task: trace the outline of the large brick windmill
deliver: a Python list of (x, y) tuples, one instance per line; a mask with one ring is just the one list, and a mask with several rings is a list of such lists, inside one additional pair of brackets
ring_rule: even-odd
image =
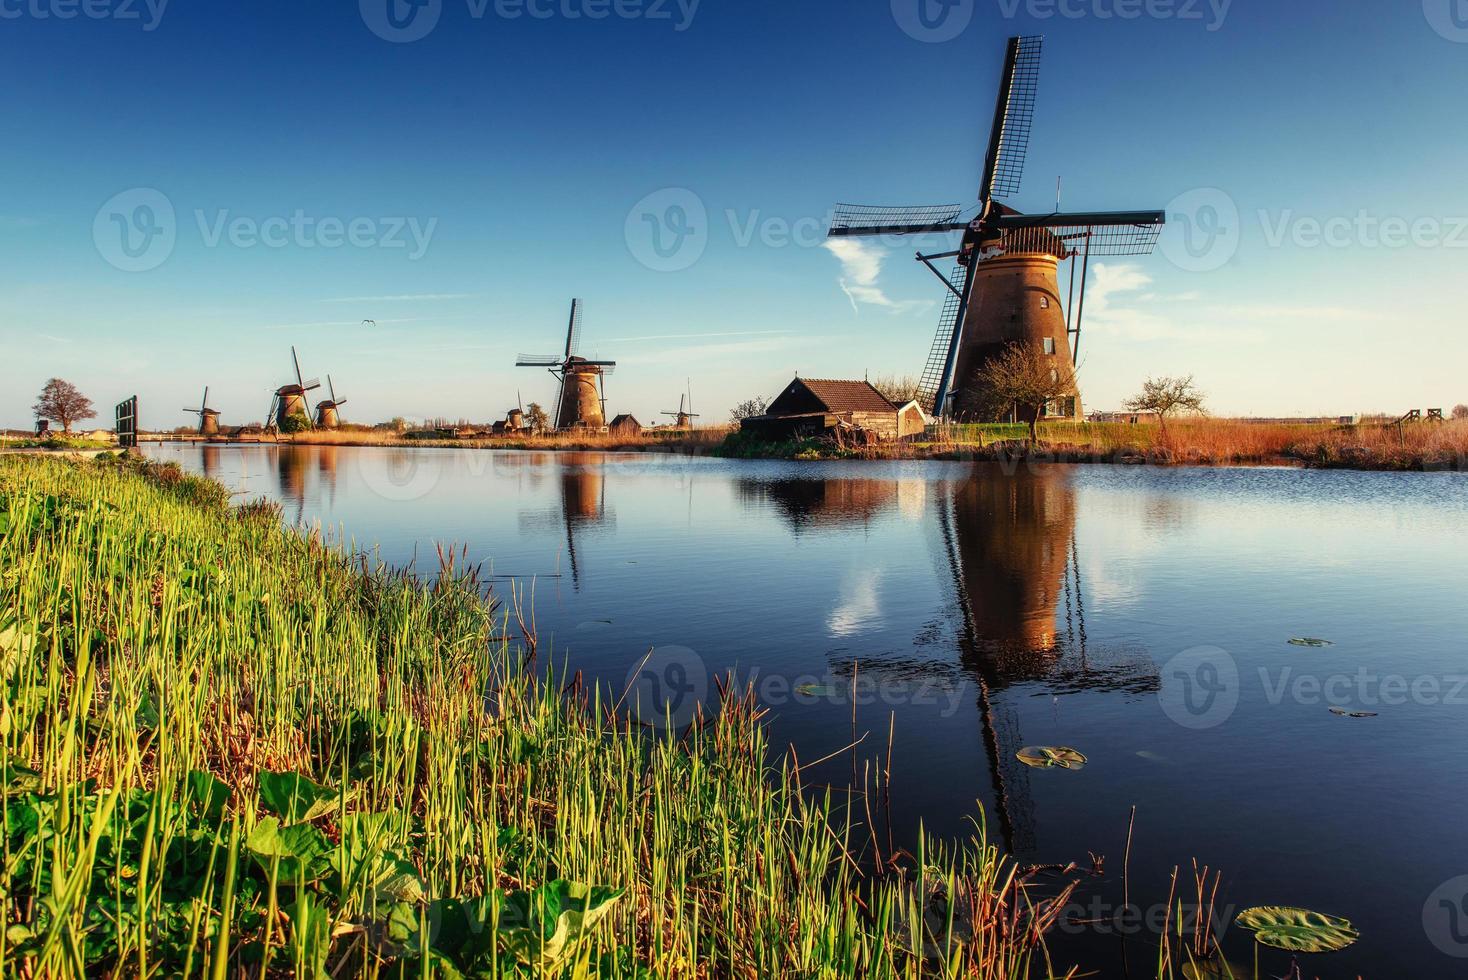
[(578, 356), (582, 316), (582, 300), (573, 299), (564, 355), (519, 355), (516, 366), (545, 368), (561, 382), (554, 425), (557, 430), (586, 429), (598, 430), (606, 427), (604, 378), (615, 371), (616, 361), (592, 360)]
[(291, 349), (296, 379), (296, 383), (282, 386), (275, 391), (267, 425), (277, 429), (283, 429), (288, 418), (297, 417), (303, 420), (306, 427), (310, 427), (312, 418), (307, 397), (310, 392), (321, 387), (319, 379), (304, 380), (294, 345)]
[[(1156, 244), (1166, 215), (1160, 211), (1023, 214), (995, 200), (1018, 193), (1033, 120), (1043, 37), (1017, 37), (1009, 39), (988, 149), (981, 176), (977, 214), (965, 220), (965, 206), (881, 207), (838, 205), (830, 236), (889, 236), (963, 232), (958, 250), (917, 256), (947, 287), (949, 294), (921, 381), (920, 400), (933, 415), (961, 419), (977, 417), (987, 401), (977, 379), (983, 364), (1012, 344), (1034, 344), (1051, 356), (1077, 363), (1089, 257), (1150, 254)], [(1080, 414), (1079, 393), (1048, 409), (1048, 414), (1073, 417)], [(1058, 264), (1071, 261), (1069, 295), (1063, 304), (1059, 288)], [(944, 276), (932, 262), (950, 258), (957, 259), (952, 275)], [(1072, 317), (1076, 288), (1075, 261), (1081, 262), (1079, 304)]]

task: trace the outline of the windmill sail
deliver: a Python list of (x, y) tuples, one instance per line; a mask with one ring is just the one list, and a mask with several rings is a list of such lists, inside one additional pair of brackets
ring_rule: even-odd
[(939, 326), (920, 380), (918, 400), (924, 411), (931, 415), (935, 413), (938, 394), (946, 387), (952, 352), (959, 327), (959, 318), (963, 311), (967, 280), (967, 267), (957, 262), (948, 280), (951, 286), (941, 313)]
[(837, 204), (828, 236), (837, 237), (919, 234), (940, 233), (965, 230), (967, 224), (958, 220), (964, 208), (960, 205), (904, 206), (897, 207)]
[(1007, 197), (1018, 193), (1024, 170), (1037, 95), (1043, 36), (1013, 37), (1009, 42), (979, 197), (986, 203), (997, 197)]

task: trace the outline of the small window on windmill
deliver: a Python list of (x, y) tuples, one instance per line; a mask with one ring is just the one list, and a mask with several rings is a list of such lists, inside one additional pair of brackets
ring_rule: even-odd
[(1055, 341), (1053, 337), (1045, 337), (1043, 341), (1044, 354), (1049, 355), (1055, 355)]
[(1040, 309), (1050, 309), (1050, 301), (1048, 296), (1041, 294), (1040, 299)]

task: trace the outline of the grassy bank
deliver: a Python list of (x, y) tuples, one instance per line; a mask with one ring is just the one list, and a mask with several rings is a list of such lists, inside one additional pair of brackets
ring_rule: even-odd
[(1178, 420), (1166, 426), (1113, 423), (1048, 423), (1040, 425), (1040, 446), (1027, 447), (1028, 431), (1024, 425), (981, 425), (944, 427), (931, 440), (841, 448), (827, 441), (810, 440), (773, 446), (731, 437), (720, 453), (741, 458), (836, 459), (840, 458), (994, 460), (1022, 456), (1078, 463), (1149, 463), (1163, 465), (1217, 465), (1278, 464), (1374, 470), (1468, 470), (1468, 422), (1459, 420), (1439, 423), (1335, 425), (1259, 423), (1225, 419)]
[(427, 976), (1030, 977), (1050, 974), (1041, 936), (1055, 905), (1031, 902), (1012, 866), (980, 837), (957, 851), (928, 843), (915, 857), (883, 853), (871, 814), (881, 787), (851, 807), (801, 784), (793, 762), (771, 768), (756, 705), (731, 693), (708, 724), (659, 736), (632, 723), (619, 692), (597, 692), (543, 669), (548, 655), (505, 609), (485, 600), (473, 576), (448, 564), (432, 586), (283, 530), (267, 505), (228, 511), (222, 487), (157, 465), (0, 458), (0, 748), (5, 836), (0, 974), (24, 976)]

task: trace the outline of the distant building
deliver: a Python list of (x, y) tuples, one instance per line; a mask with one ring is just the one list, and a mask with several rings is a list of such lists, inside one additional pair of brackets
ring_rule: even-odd
[(640, 436), (643, 431), (643, 426), (635, 417), (629, 414), (620, 414), (613, 419), (608, 428), (610, 434), (619, 437), (628, 438)]
[(764, 440), (779, 441), (839, 432), (862, 432), (871, 437), (890, 440), (920, 434), (925, 430), (927, 419), (922, 409), (915, 401), (899, 406), (890, 401), (867, 381), (804, 379), (798, 377), (768, 405), (765, 415), (744, 419), (740, 428)]

